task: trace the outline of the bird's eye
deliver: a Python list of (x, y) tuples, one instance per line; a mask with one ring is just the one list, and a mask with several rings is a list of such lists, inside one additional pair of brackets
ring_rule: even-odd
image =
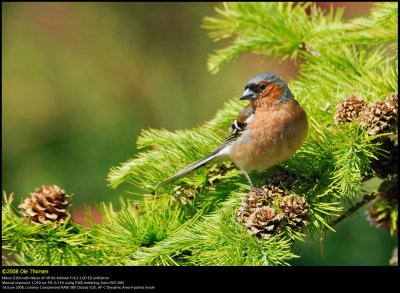
[(259, 88), (262, 92), (266, 87), (266, 86), (267, 85), (263, 84), (262, 85), (261, 84)]

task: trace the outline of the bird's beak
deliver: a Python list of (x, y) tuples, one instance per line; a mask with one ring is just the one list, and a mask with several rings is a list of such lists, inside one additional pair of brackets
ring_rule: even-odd
[(253, 100), (257, 98), (258, 96), (258, 94), (257, 94), (250, 89), (248, 87), (243, 93), (241, 97), (240, 96), (239, 100)]

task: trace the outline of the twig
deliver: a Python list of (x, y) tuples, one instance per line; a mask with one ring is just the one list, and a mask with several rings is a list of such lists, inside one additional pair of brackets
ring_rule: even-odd
[(353, 214), (362, 207), (374, 199), (379, 195), (379, 193), (371, 192), (372, 193), (365, 194), (362, 200), (351, 207), (343, 214), (338, 218), (331, 223), (330, 226), (332, 227), (336, 225), (346, 219)]
[(309, 43), (303, 42), (302, 42), (299, 47), (299, 49), (304, 51), (310, 54), (315, 57), (321, 57), (321, 53), (317, 50), (312, 47)]

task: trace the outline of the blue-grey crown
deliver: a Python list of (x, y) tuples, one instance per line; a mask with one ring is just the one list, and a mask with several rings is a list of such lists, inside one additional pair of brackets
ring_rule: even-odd
[(250, 79), (247, 84), (257, 84), (262, 81), (266, 81), (270, 83), (278, 83), (282, 88), (284, 92), (283, 91), (282, 98), (278, 101), (281, 103), (294, 98), (288, 87), (284, 81), (279, 77), (275, 74), (271, 72), (261, 72), (255, 76)]
[(283, 80), (278, 77), (278, 76), (271, 72), (262, 72), (253, 77), (249, 80), (248, 84), (252, 83), (257, 84), (260, 82), (264, 80), (268, 82), (272, 82), (276, 83), (277, 82), (284, 83)]

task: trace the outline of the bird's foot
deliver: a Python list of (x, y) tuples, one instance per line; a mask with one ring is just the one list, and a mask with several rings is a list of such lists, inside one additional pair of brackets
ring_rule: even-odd
[(259, 188), (252, 186), (251, 188), (250, 186), (250, 191), (253, 192), (254, 192), (258, 195), (261, 195), (259, 194), (263, 192), (264, 191), (260, 188)]

